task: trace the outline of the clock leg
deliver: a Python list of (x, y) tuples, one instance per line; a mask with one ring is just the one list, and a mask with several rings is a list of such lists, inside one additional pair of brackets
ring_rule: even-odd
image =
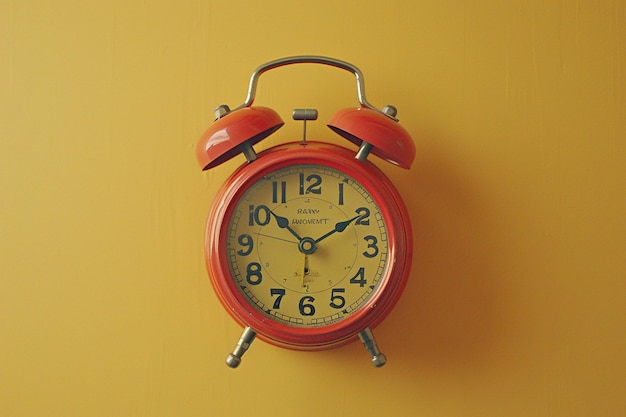
[(367, 328), (359, 333), (359, 337), (363, 343), (366, 349), (372, 358), (372, 364), (376, 367), (383, 367), (386, 363), (386, 359), (385, 355), (380, 352), (377, 345), (373, 335), (370, 329)]
[(226, 365), (232, 368), (237, 368), (241, 362), (241, 358), (248, 349), (254, 340), (256, 336), (256, 332), (250, 327), (246, 327), (243, 332), (235, 348), (232, 353), (227, 356), (226, 360)]
[(370, 143), (363, 141), (356, 155), (355, 154), (355, 158), (363, 162), (366, 160), (369, 155), (371, 151), (373, 146)]
[(248, 162), (252, 162), (257, 159), (257, 155), (249, 141), (246, 141), (239, 145), (241, 150), (247, 161)]

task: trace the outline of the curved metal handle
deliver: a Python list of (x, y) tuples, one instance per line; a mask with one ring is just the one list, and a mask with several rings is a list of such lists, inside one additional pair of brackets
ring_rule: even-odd
[(355, 75), (357, 83), (357, 93), (360, 104), (364, 107), (379, 111), (366, 100), (363, 75), (357, 67), (347, 62), (323, 56), (293, 56), (274, 60), (260, 66), (254, 71), (250, 79), (248, 92), (246, 100), (242, 105), (237, 108), (250, 107), (255, 99), (257, 85), (260, 75), (269, 70), (283, 66), (294, 64), (305, 63), (321, 64), (336, 67), (351, 72)]

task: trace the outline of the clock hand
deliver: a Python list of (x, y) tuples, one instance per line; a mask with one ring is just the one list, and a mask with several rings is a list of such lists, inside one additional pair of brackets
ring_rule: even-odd
[(302, 287), (305, 287), (305, 280), (306, 276), (309, 274), (309, 269), (308, 254), (305, 254), (304, 259), (304, 264), (302, 278)]
[(258, 236), (261, 236), (270, 238), (294, 244), (298, 243), (298, 242), (291, 240), (286, 239), (270, 235), (261, 233), (254, 233)]
[(275, 218), (279, 227), (283, 229), (287, 229), (299, 242), (303, 239), (289, 226), (289, 221), (287, 218), (280, 216), (276, 215), (273, 211), (268, 209), (269, 213)]
[(318, 243), (324, 239), (337, 232), (342, 232), (355, 220), (361, 216), (356, 216), (351, 219), (345, 221), (339, 222), (335, 224), (335, 228), (314, 241), (316, 243)]

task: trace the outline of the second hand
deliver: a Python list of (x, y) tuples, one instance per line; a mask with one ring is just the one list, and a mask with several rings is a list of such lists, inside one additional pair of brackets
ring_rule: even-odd
[(288, 243), (297, 244), (298, 242), (291, 240), (286, 239), (270, 235), (261, 233), (257, 233), (255, 232), (256, 235), (270, 238), (286, 242)]
[(305, 254), (304, 259), (304, 264), (302, 278), (302, 287), (305, 287), (306, 285), (306, 280), (305, 282), (306, 277), (309, 273), (308, 254)]

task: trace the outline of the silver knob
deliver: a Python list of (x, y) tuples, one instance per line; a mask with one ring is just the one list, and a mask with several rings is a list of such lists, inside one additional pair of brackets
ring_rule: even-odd
[(229, 113), (231, 111), (228, 105), (223, 104), (218, 106), (217, 106), (215, 110), (215, 119), (217, 120)]
[(294, 109), (292, 115), (294, 120), (303, 120), (303, 135), (302, 144), (306, 144), (307, 132), (306, 126), (307, 120), (317, 120), (318, 116), (318, 111), (315, 109)]
[(392, 105), (386, 105), (382, 110), (383, 113), (390, 117), (395, 119), (398, 111), (396, 107)]
[(294, 109), (292, 113), (293, 120), (317, 120), (318, 116), (318, 111), (315, 109)]

